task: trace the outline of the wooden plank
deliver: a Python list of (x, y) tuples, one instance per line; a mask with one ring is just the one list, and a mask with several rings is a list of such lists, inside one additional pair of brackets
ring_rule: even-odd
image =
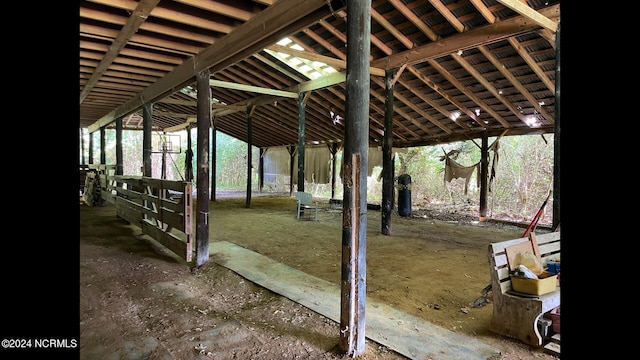
[(544, 234), (537, 234), (536, 236), (539, 247), (540, 246), (547, 243), (560, 241), (561, 237), (561, 235), (559, 231), (554, 231), (556, 232), (552, 232)]
[[(385, 346), (411, 359), (449, 359), (482, 360), (500, 358), (498, 350), (474, 338), (435, 325), (430, 322), (403, 312), (373, 299), (366, 299), (366, 328), (362, 332), (368, 339)], [(340, 308), (335, 305), (341, 302), (341, 287), (323, 279), (316, 278), (298, 270), (277, 262), (270, 258), (226, 241), (212, 242), (209, 250), (213, 261), (237, 273), (250, 281), (288, 298), (336, 322), (340, 322)]]
[(556, 21), (550, 19), (538, 12), (534, 9), (519, 0), (496, 0), (501, 4), (526, 17), (530, 19), (542, 27), (547, 29), (555, 33), (557, 30), (558, 25)]
[(493, 256), (500, 253), (505, 251), (505, 248), (514, 245), (524, 242), (528, 242), (528, 238), (520, 238), (493, 243), (490, 244), (490, 249), (492, 252)]
[(139, 226), (142, 219), (142, 216), (140, 210), (140, 205), (126, 199), (120, 197), (116, 197), (115, 202), (116, 211), (116, 215), (126, 220), (130, 223)]
[(535, 232), (530, 232), (529, 236), (530, 242), (531, 242), (534, 255), (539, 259), (540, 259), (540, 253), (536, 235)]
[(508, 246), (505, 250), (507, 256), (507, 260), (509, 265), (509, 268), (512, 272), (517, 266), (515, 261), (518, 254), (528, 252), (533, 253), (533, 248), (532, 243), (528, 241), (519, 244)]
[(560, 242), (556, 242), (552, 243), (548, 243), (543, 245), (544, 246), (539, 246), (539, 250), (541, 255), (541, 257), (549, 257), (549, 255), (556, 254), (559, 256), (560, 250), (561, 250), (561, 246)]
[[(143, 233), (150, 236), (155, 240), (176, 254), (187, 261), (191, 261), (191, 254), (187, 254), (187, 244), (175, 235), (170, 233), (165, 232), (160, 229), (147, 219), (141, 221), (141, 228)], [(190, 260), (186, 260), (187, 258)]]
[(560, 357), (560, 343), (550, 342), (544, 346), (544, 352), (548, 354)]

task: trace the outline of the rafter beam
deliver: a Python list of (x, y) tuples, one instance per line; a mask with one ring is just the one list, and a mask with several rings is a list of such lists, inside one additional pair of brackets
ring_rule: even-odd
[[(520, 34), (534, 31), (540, 28), (538, 24), (523, 16), (515, 16), (515, 17), (495, 22), (495, 23), (460, 33), (441, 40), (391, 55), (387, 57), (371, 62), (371, 67), (384, 68), (396, 68), (406, 64), (411, 65), (420, 63), (439, 58), (459, 50), (466, 50), (480, 45), (493, 43)], [(541, 14), (551, 19), (560, 19), (560, 6), (557, 4), (540, 10)]]
[(281, 34), (285, 30), (289, 33), (300, 31), (303, 26), (299, 21), (310, 16), (322, 18), (328, 10), (326, 4), (326, 0), (279, 0), (238, 27), (233, 31), (206, 48), (195, 56), (185, 61), (165, 76), (139, 93), (139, 95), (113, 110), (88, 127), (90, 133), (96, 131), (112, 122), (117, 118), (135, 111), (143, 106), (143, 104), (155, 101), (172, 93), (178, 91), (186, 85), (193, 82), (196, 74), (203, 70), (225, 63), (232, 63), (238, 57), (244, 57), (249, 54), (257, 52), (263, 47), (278, 41)]
[(210, 82), (210, 86), (245, 91), (258, 93), (276, 96), (290, 98), (297, 98), (298, 96), (297, 92), (293, 92), (280, 90), (270, 89), (256, 86), (240, 84), (236, 83), (216, 80), (211, 79)]
[(80, 95), (80, 105), (84, 101), (93, 88), (120, 52), (125, 46), (130, 38), (135, 35), (142, 23), (146, 20), (148, 16), (161, 0), (141, 0), (138, 4), (136, 8), (128, 19), (126, 23), (103, 57), (101, 61), (85, 85)]
[[(347, 64), (345, 60), (338, 59), (327, 56), (322, 55), (315, 53), (294, 49), (289, 47), (275, 44), (266, 49), (273, 51), (287, 54), (293, 56), (312, 61), (317, 61), (322, 62), (326, 64), (335, 68), (342, 69), (346, 69)], [(370, 70), (371, 75), (381, 76), (385, 76), (385, 70), (380, 68), (375, 68), (371, 67)]]
[(547, 29), (555, 33), (557, 30), (557, 22), (554, 21), (548, 18), (544, 15), (538, 12), (526, 4), (518, 0), (496, 0), (501, 4), (522, 15), (530, 19), (542, 27)]

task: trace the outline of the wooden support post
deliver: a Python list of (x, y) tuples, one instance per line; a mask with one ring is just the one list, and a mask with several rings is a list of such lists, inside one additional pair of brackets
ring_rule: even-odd
[(561, 25), (559, 22), (556, 33), (556, 55), (555, 78), (555, 104), (554, 117), (555, 115), (554, 131), (553, 184), (552, 225), (553, 228), (557, 228), (560, 224), (560, 198), (561, 192), (560, 181), (561, 177), (560, 172), (561, 155), (560, 157), (561, 131), (561, 110), (560, 103), (561, 79), (560, 64), (561, 66), (560, 41)]
[(123, 134), (123, 117), (117, 118), (115, 123), (116, 125), (116, 164), (115, 175), (123, 175), (123, 148), (122, 144)]
[(101, 127), (100, 130), (100, 163), (104, 165), (105, 163), (106, 165), (106, 142), (105, 135), (106, 131), (105, 127)]
[(259, 152), (258, 173), (258, 189), (260, 193), (262, 193), (264, 185), (264, 164), (265, 148), (260, 147), (262, 148), (259, 148)]
[(216, 201), (216, 181), (217, 175), (216, 170), (217, 148), (217, 127), (216, 116), (213, 116), (213, 120), (211, 124), (210, 135), (211, 143), (210, 152), (211, 156), (210, 175), (210, 197), (211, 201)]
[[(167, 151), (164, 136), (162, 136), (163, 140), (161, 142), (162, 155), (161, 160), (161, 179), (166, 180), (166, 155)], [(166, 135), (166, 133), (163, 133), (163, 135)]]
[(246, 111), (247, 117), (247, 167), (246, 202), (245, 207), (250, 208), (251, 201), (252, 185), (252, 114), (255, 107), (253, 106), (249, 106)]
[(394, 88), (393, 78), (394, 78), (393, 70), (387, 68), (385, 79), (385, 113), (382, 163), (383, 167), (382, 174), (383, 183), (382, 188), (381, 227), (381, 233), (384, 235), (391, 235), (391, 218), (393, 206), (393, 194), (395, 190), (394, 183), (394, 171), (392, 159), (393, 118)]
[[(123, 175), (123, 146), (122, 142), (123, 138), (123, 117), (116, 118), (116, 164), (115, 175)], [(116, 187), (121, 187), (121, 183), (116, 183)], [(120, 194), (117, 195), (120, 196)]]
[(191, 125), (188, 125), (186, 130), (187, 144), (187, 148), (185, 151), (185, 181), (189, 182), (193, 181), (193, 153), (192, 149), (191, 130)]
[(298, 106), (298, 175), (297, 192), (304, 192), (305, 190), (305, 149), (305, 110), (304, 93), (299, 93), (297, 104)]
[(338, 144), (336, 143), (332, 143), (330, 147), (330, 152), (332, 157), (331, 160), (332, 171), (331, 172), (331, 199), (335, 199), (335, 193), (336, 171), (336, 156), (338, 149)]
[(349, 2), (347, 8), (347, 35), (348, 41), (347, 54), (345, 115), (344, 170), (345, 179), (343, 201), (341, 311), (340, 320), (340, 348), (347, 356), (356, 357), (363, 354), (365, 349), (365, 310), (366, 288), (366, 240), (367, 218), (367, 188), (369, 133), (370, 66), (371, 0)]
[(286, 147), (290, 157), (289, 170), (289, 174), (290, 178), (289, 185), (290, 196), (293, 195), (293, 191), (294, 167), (294, 159), (296, 151), (296, 147), (294, 146), (288, 146)]
[(89, 157), (88, 162), (89, 164), (93, 164), (94, 162), (93, 145), (93, 133), (89, 133), (89, 146), (88, 155)]
[(482, 221), (486, 220), (487, 210), (487, 201), (488, 173), (488, 137), (486, 131), (482, 135), (481, 142), (480, 173), (476, 175), (480, 177), (479, 220)]
[(142, 175), (146, 177), (152, 177), (152, 121), (152, 117), (153, 105), (149, 103), (145, 103), (143, 107), (143, 168)]
[(83, 133), (83, 128), (79, 128), (80, 144), (80, 163), (81, 165), (85, 165), (86, 164), (85, 157), (85, 143)]
[(209, 68), (198, 73), (196, 77), (197, 85), (197, 195), (196, 237), (196, 255), (195, 266), (201, 266), (209, 260), (209, 150), (209, 133), (211, 113), (211, 89), (209, 84), (210, 74)]

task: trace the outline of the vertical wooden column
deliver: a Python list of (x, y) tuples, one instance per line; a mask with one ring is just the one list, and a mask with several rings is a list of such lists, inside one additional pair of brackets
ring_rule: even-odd
[(385, 110), (384, 135), (382, 152), (382, 178), (383, 182), (382, 187), (381, 227), (381, 233), (384, 235), (391, 235), (391, 218), (393, 206), (394, 178), (394, 169), (392, 161), (393, 115), (394, 95), (393, 70), (386, 68), (385, 77)]
[(560, 154), (561, 144), (561, 109), (560, 102), (561, 80), (560, 71), (561, 67), (560, 40), (560, 33), (561, 25), (559, 22), (556, 33), (556, 56), (555, 79), (555, 101), (554, 110), (555, 114), (554, 133), (554, 150), (553, 181), (553, 205), (552, 228), (555, 229), (560, 225), (560, 198), (560, 183), (561, 173), (560, 169), (561, 158)]
[(94, 143), (93, 137), (94, 138), (93, 133), (89, 133), (89, 148), (88, 155), (89, 157), (88, 162), (89, 164), (93, 164), (94, 162), (94, 155), (93, 151)]
[(100, 164), (106, 164), (106, 144), (105, 135), (106, 131), (105, 127), (101, 127), (100, 130)]
[(193, 180), (193, 152), (192, 148), (191, 129), (191, 125), (189, 125), (186, 130), (187, 144), (187, 148), (185, 151), (185, 181), (190, 182)]
[[(123, 175), (123, 147), (122, 143), (123, 137), (123, 117), (118, 117), (115, 122), (116, 126), (116, 164), (115, 175)], [(117, 185), (120, 186), (120, 183)]]
[[(166, 140), (165, 138), (162, 142), (162, 148), (161, 167), (161, 179), (166, 179), (166, 155), (167, 151), (166, 146)], [(165, 136), (167, 132), (163, 132), (163, 136)]]
[(336, 164), (337, 160), (336, 157), (338, 150), (338, 144), (333, 142), (329, 148), (332, 157), (331, 162), (332, 169), (331, 174), (331, 199), (335, 199), (335, 192), (336, 170), (337, 166)]
[(211, 102), (210, 71), (207, 69), (200, 72), (196, 75), (197, 101), (197, 193), (196, 240), (196, 255), (195, 266), (200, 266), (206, 263), (209, 259), (209, 133), (211, 114)]
[(371, 20), (371, 0), (351, 1), (347, 3), (347, 37), (346, 102), (344, 160), (344, 182), (342, 238), (341, 301), (340, 324), (340, 349), (348, 356), (355, 357), (364, 353), (365, 347), (366, 254), (367, 206), (367, 192), (370, 77), (369, 67)]
[(83, 133), (83, 128), (79, 128), (80, 144), (79, 154), (80, 156), (80, 164), (83, 165), (86, 163), (85, 156), (85, 145)]
[(477, 175), (480, 177), (479, 212), (479, 221), (485, 221), (487, 216), (488, 184), (488, 136), (486, 131), (482, 133), (481, 142), (480, 173)]
[(306, 105), (304, 99), (304, 93), (299, 93), (297, 102), (298, 108), (298, 176), (297, 191), (301, 192), (305, 191), (305, 134), (305, 109)]
[(153, 104), (145, 103), (143, 106), (143, 176), (148, 177), (152, 177), (152, 165), (151, 161), (152, 147), (152, 118)]
[(245, 207), (250, 208), (251, 201), (252, 185), (252, 114), (256, 106), (249, 106), (246, 111), (247, 119), (247, 174), (246, 197), (246, 202)]
[(211, 124), (211, 132), (210, 136), (211, 140), (211, 169), (210, 174), (211, 172), (210, 185), (211, 193), (210, 197), (211, 201), (216, 201), (216, 180), (217, 174), (216, 170), (217, 148), (217, 118), (214, 114)]
[(263, 191), (264, 181), (264, 157), (267, 151), (263, 148), (259, 148), (259, 153), (258, 174), (258, 182), (259, 191), (261, 192)]
[[(123, 147), (122, 143), (123, 137), (123, 117), (118, 117), (115, 122), (116, 126), (116, 162), (115, 175), (123, 175)], [(116, 184), (117, 188), (122, 186), (122, 182), (117, 182)], [(122, 196), (119, 192), (116, 196)]]
[(286, 147), (290, 157), (289, 170), (290, 180), (289, 185), (290, 197), (293, 193), (293, 184), (294, 174), (293, 169), (294, 159), (296, 151), (296, 147), (294, 146), (288, 146)]

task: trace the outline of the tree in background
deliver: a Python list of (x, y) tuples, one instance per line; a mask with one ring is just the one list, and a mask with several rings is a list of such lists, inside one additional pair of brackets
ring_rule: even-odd
[[(490, 152), (490, 165), (494, 156), (499, 156), (495, 169), (496, 176), (491, 185), (491, 190), (488, 194), (488, 217), (507, 218), (527, 222), (540, 207), (549, 193), (553, 183), (553, 135), (526, 135), (500, 138), (497, 153)], [(467, 195), (464, 194), (465, 178), (453, 179), (450, 183), (444, 182), (444, 169), (445, 163), (441, 160), (444, 154), (453, 151), (457, 154), (455, 161), (464, 166), (475, 165), (480, 159), (480, 150), (471, 140), (435, 146), (413, 148), (399, 154), (401, 164), (405, 164), (406, 171), (412, 178), (412, 197), (415, 205), (444, 204), (452, 205), (466, 203), (478, 205), (479, 199), (479, 189), (476, 182), (478, 173), (472, 175)], [(545, 213), (552, 211), (551, 198), (545, 209)], [(493, 143), (497, 138), (489, 138), (489, 144)], [(540, 222), (545, 222), (543, 216)]]
[[(491, 184), (488, 194), (488, 217), (528, 222), (540, 207), (552, 188), (553, 180), (553, 134), (543, 135), (506, 136), (501, 138), (496, 151), (490, 153), (489, 165), (493, 164), (493, 157), (499, 157), (494, 169), (496, 175)], [(397, 153), (394, 182), (401, 173), (411, 175), (412, 206), (427, 208), (431, 205), (464, 206), (479, 206), (479, 189), (477, 185), (477, 171), (472, 175), (468, 190), (465, 195), (465, 179), (459, 178), (446, 183), (444, 177), (445, 163), (442, 156), (451, 153), (457, 163), (463, 166), (472, 166), (480, 161), (480, 150), (474, 141), (465, 141), (439, 145), (408, 148), (405, 152)], [(247, 164), (247, 143), (216, 131), (216, 188), (222, 190), (246, 190)], [(125, 175), (142, 175), (142, 131), (123, 130), (123, 166)], [(186, 130), (178, 133), (181, 138), (181, 152), (177, 154), (167, 154), (167, 179), (184, 181), (186, 138)], [(375, 168), (368, 181), (368, 202), (381, 202), (382, 181), (379, 177), (382, 168)], [(106, 164), (115, 164), (115, 130), (107, 130), (105, 134)], [(332, 192), (328, 184), (306, 184), (305, 188), (317, 197), (330, 198)], [(258, 173), (259, 149), (252, 146), (252, 188), (258, 190)], [(152, 154), (153, 177), (160, 178), (162, 154)], [(551, 223), (552, 200), (550, 196), (539, 223)], [(99, 163), (100, 143), (94, 139), (94, 163)], [(342, 198), (342, 184), (339, 177), (336, 181), (335, 198)], [(88, 148), (88, 134), (84, 133), (84, 145)], [(192, 152), (197, 153), (196, 144), (192, 140)], [(489, 138), (489, 144), (493, 144), (497, 138)], [(339, 174), (341, 161), (337, 161), (337, 170)], [(196, 129), (191, 129), (194, 140)], [(194, 162), (194, 180), (196, 166)], [(339, 152), (337, 159), (342, 158)]]

